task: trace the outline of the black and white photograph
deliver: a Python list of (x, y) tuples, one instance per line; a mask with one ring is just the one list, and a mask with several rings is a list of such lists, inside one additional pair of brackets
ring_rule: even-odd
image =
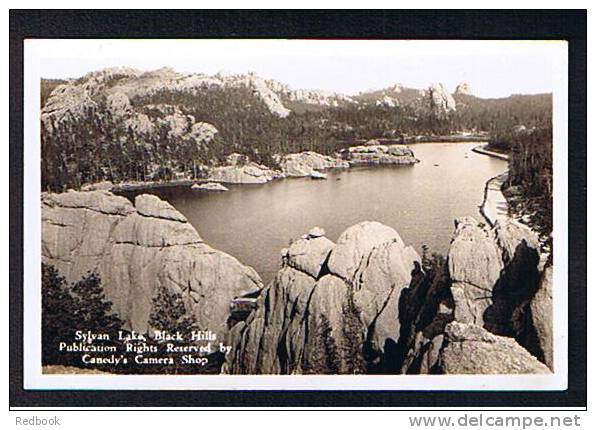
[(553, 256), (558, 251), (553, 242), (553, 146), (566, 144), (553, 137), (553, 92), (565, 85), (565, 43), (512, 41), (211, 41), (63, 41), (48, 52), (81, 53), (81, 57), (42, 57), (39, 61), (41, 186), (41, 365), (43, 374), (400, 375), (520, 374), (547, 375), (556, 372), (555, 341), (564, 339), (561, 321), (554, 321)]
[(582, 309), (570, 306), (579, 298), (568, 282), (577, 272), (576, 246), (571, 233), (569, 187), (581, 164), (569, 157), (571, 145), (583, 145), (570, 137), (570, 108), (576, 109), (570, 63), (576, 59), (573, 44), (561, 37), (530, 39), (506, 37), (429, 38), (307, 37), (137, 37), (24, 37), (22, 48), (23, 97), (22, 188), (22, 387), (33, 392), (153, 391), (268, 392), (399, 392), (528, 393), (566, 393), (576, 381), (576, 343)]

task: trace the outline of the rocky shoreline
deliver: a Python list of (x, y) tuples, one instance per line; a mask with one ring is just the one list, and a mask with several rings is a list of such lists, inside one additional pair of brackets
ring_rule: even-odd
[(492, 228), (499, 219), (506, 219), (510, 218), (508, 212), (508, 204), (506, 199), (502, 192), (502, 187), (507, 179), (507, 171), (488, 180), (485, 185), (483, 201), (480, 207), (480, 213), (487, 221)]
[(472, 151), (477, 153), (486, 155), (503, 160), (508, 161), (510, 157), (506, 154), (501, 153), (493, 151), (486, 149), (487, 145), (480, 145), (473, 148)]
[[(509, 203), (503, 191), (504, 184), (507, 182), (508, 172), (506, 171), (488, 180), (485, 185), (483, 200), (479, 210), (481, 214), (491, 227), (495, 225), (499, 220), (515, 222), (520, 224), (529, 229), (539, 238), (540, 244), (539, 250), (540, 256), (540, 268), (543, 268), (550, 255), (551, 250), (548, 244), (548, 237), (543, 237), (538, 230), (529, 225), (524, 218), (510, 214)], [(501, 159), (508, 158), (506, 155), (484, 150), (483, 148), (475, 147), (475, 152)]]
[[(376, 144), (376, 141), (370, 141), (365, 145), (350, 147), (333, 156), (324, 155), (311, 151), (307, 151), (275, 157), (281, 169), (277, 170), (252, 161), (246, 156), (238, 154), (232, 154), (227, 157), (225, 165), (210, 168), (206, 178), (198, 179), (182, 178), (164, 181), (127, 182), (115, 184), (108, 181), (104, 181), (94, 184), (87, 184), (82, 187), (82, 191), (108, 190), (116, 193), (147, 190), (164, 187), (206, 185), (211, 183), (230, 184), (263, 184), (273, 180), (294, 177), (318, 177), (322, 171), (333, 169), (346, 169), (352, 166), (375, 165), (411, 165), (419, 162), (410, 148), (403, 145), (386, 145)], [(209, 187), (201, 187), (205, 191), (210, 191)], [(221, 191), (212, 187), (211, 191)]]
[(276, 277), (256, 298), (254, 311), (233, 326), (229, 333), (229, 343), (234, 347), (222, 371), (231, 374), (386, 373), (467, 374), (549, 373), (552, 366), (552, 327), (547, 313), (552, 307), (548, 270), (541, 275), (538, 271), (537, 240), (530, 230), (516, 223), (498, 221), (493, 229), (484, 226), (471, 217), (456, 219), (454, 236), (447, 258), (444, 274), (430, 277), (416, 251), (404, 243), (396, 231), (380, 223), (364, 221), (347, 229), (335, 243), (322, 236), (305, 235), (282, 252), (282, 264)]

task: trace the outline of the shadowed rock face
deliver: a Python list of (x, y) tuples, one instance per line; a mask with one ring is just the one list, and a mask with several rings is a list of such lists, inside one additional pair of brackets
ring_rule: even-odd
[[(456, 219), (456, 226), (446, 265), (448, 279), (434, 278), (413, 281), (404, 300), (408, 300), (408, 307), (399, 307), (403, 330), (400, 342), (407, 350), (401, 372), (409, 373), (548, 373), (548, 351), (552, 351), (552, 316), (546, 311), (552, 307), (547, 272), (539, 279), (538, 239), (531, 230), (515, 221), (499, 220), (492, 229), (480, 224), (471, 217)], [(426, 294), (422, 300), (419, 290)]]
[[(354, 368), (354, 362), (364, 363), (364, 367), (373, 364), (382, 355), (386, 344), (398, 342), (399, 322), (396, 311), (401, 290), (409, 285), (411, 272), (419, 258), (413, 249), (404, 245), (396, 231), (379, 223), (365, 221), (346, 230), (335, 245), (324, 237), (307, 237), (292, 244), (282, 257), (282, 266), (276, 277), (259, 297), (257, 308), (246, 321), (237, 324), (230, 330), (230, 344), (234, 347), (223, 370), (228, 373), (280, 373), (284, 374), (307, 373), (328, 373), (329, 365), (337, 369), (336, 373), (351, 373), (364, 370)], [(360, 339), (360, 346), (349, 343), (347, 339)]]
[(71, 191), (63, 194), (45, 194), (42, 198), (42, 260), (56, 267), (68, 282), (76, 282), (90, 271), (97, 271), (101, 278), (106, 297), (113, 302), (114, 309), (129, 329), (145, 333), (153, 297), (161, 286), (182, 294), (188, 309), (196, 315), (201, 327), (206, 327), (222, 336), (226, 331), (226, 321), (231, 300), (235, 297), (256, 291), (262, 287), (261, 280), (254, 270), (239, 263), (236, 259), (205, 244), (197, 232), (176, 209), (153, 195), (139, 195), (133, 205), (125, 198), (103, 191), (78, 192)]
[(552, 370), (554, 370), (553, 355), (553, 279), (553, 269), (551, 265), (547, 265), (541, 275), (535, 295), (518, 306), (513, 312), (514, 331), (517, 339), (525, 347), (543, 362)]

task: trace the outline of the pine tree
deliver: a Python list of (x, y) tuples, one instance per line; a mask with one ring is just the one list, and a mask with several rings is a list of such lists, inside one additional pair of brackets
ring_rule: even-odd
[(167, 288), (162, 286), (159, 290), (157, 295), (152, 299), (152, 309), (149, 319), (149, 324), (153, 329), (171, 333), (179, 332), (186, 334), (193, 330), (197, 329), (198, 325), (195, 316), (187, 311), (181, 294), (176, 292), (170, 292)]
[(354, 374), (359, 374), (366, 373), (366, 364), (363, 355), (363, 346), (364, 342), (363, 327), (360, 317), (361, 311), (355, 302), (353, 289), (351, 286), (346, 292), (346, 300), (343, 306), (343, 322), (342, 331), (343, 335), (342, 344), (342, 351), (343, 373)]
[(77, 330), (90, 330), (97, 333), (103, 333), (114, 334), (122, 327), (123, 323), (114, 312), (112, 314), (112, 302), (106, 299), (99, 275), (91, 271), (88, 275), (73, 285), (72, 291), (75, 295), (77, 303), (76, 310)]
[(66, 356), (58, 351), (59, 344), (63, 341), (72, 341), (76, 327), (76, 315), (73, 313), (76, 308), (76, 302), (70, 293), (65, 280), (53, 266), (42, 263), (42, 365), (57, 364), (61, 364), (65, 362)]
[[(198, 329), (198, 323), (194, 315), (187, 310), (181, 293), (173, 292), (162, 286), (152, 301), (152, 309), (149, 319), (149, 324), (151, 328), (173, 335), (179, 331), (185, 340), (176, 342), (178, 346), (193, 345), (190, 336), (191, 331)], [(152, 373), (164, 373), (168, 374), (187, 373), (202, 373), (206, 369), (180, 363), (180, 354), (172, 353), (168, 355), (173, 359), (174, 363), (152, 368)], [(159, 342), (149, 336), (149, 342), (159, 345)]]
[(329, 320), (326, 315), (321, 314), (318, 321), (314, 343), (310, 357), (306, 357), (305, 363), (303, 367), (304, 372), (310, 374), (338, 374), (340, 371), (341, 361), (337, 346), (333, 337), (331, 325)]

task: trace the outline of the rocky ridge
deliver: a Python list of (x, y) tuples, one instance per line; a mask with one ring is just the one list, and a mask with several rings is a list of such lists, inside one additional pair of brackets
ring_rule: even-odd
[[(333, 244), (322, 229), (314, 228), (281, 252), (281, 267), (274, 280), (264, 290), (257, 274), (232, 257), (209, 247), (180, 212), (153, 195), (140, 195), (132, 202), (103, 190), (42, 195), (42, 261), (54, 265), (69, 282), (75, 282), (90, 271), (98, 271), (107, 296), (128, 329), (145, 332), (153, 296), (161, 286), (182, 294), (188, 307), (202, 326), (210, 328), (234, 347), (221, 371), (234, 374), (370, 373), (548, 373), (554, 368), (552, 322), (552, 264), (539, 272), (538, 240), (531, 230), (513, 220), (498, 220), (492, 228), (467, 217), (456, 220), (454, 236), (446, 261), (430, 268), (411, 247), (406, 245), (395, 230), (377, 222), (363, 222), (350, 227)], [(234, 303), (245, 310), (234, 314)]]
[[(404, 89), (399, 83), (385, 90), (373, 91), (355, 96), (310, 89), (293, 89), (281, 82), (275, 80), (262, 78), (253, 73), (241, 74), (223, 74), (209, 75), (201, 73), (184, 74), (167, 67), (147, 72), (125, 67), (114, 67), (88, 73), (81, 78), (56, 87), (43, 108), (41, 117), (43, 125), (50, 130), (55, 124), (83, 116), (86, 112), (97, 108), (99, 98), (105, 95), (109, 109), (116, 115), (129, 117), (131, 127), (148, 132), (150, 120), (145, 113), (135, 111), (130, 102), (131, 98), (149, 96), (164, 90), (191, 94), (195, 94), (207, 88), (246, 88), (265, 105), (272, 114), (282, 118), (287, 117), (291, 112), (290, 106), (298, 104), (309, 106), (335, 107), (370, 103), (390, 107), (397, 107), (403, 103), (425, 103), (434, 111), (446, 113), (457, 108), (451, 95), (442, 84), (434, 84), (425, 90)], [(454, 94), (470, 94), (469, 85), (463, 83), (458, 86)]]

